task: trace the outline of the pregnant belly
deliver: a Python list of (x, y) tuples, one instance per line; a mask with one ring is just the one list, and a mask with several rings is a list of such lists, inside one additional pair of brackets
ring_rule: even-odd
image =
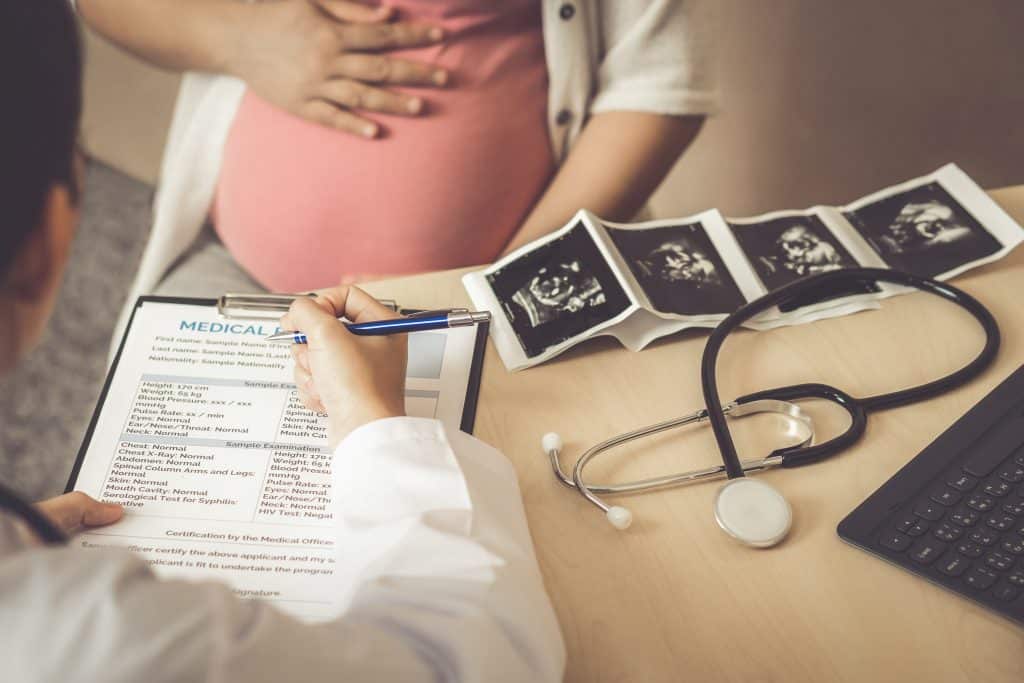
[(430, 114), (416, 118), (373, 116), (386, 129), (381, 139), (367, 140), (292, 117), (250, 93), (245, 96), (227, 142), (214, 211), (216, 230), (239, 263), (269, 290), (297, 291), (333, 285), (341, 281), (475, 265), (495, 259), (548, 183), (553, 165), (545, 121), (546, 83), (542, 74), (539, 82), (519, 83), (520, 89), (475, 87), (426, 93)]

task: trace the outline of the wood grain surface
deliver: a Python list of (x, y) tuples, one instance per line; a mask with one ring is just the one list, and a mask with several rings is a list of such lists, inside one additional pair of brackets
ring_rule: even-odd
[[(1001, 325), (1005, 342), (993, 367), (964, 388), (928, 402), (872, 415), (865, 437), (856, 446), (825, 463), (763, 475), (787, 496), (794, 508), (794, 528), (788, 540), (774, 550), (745, 549), (719, 531), (711, 513), (715, 482), (616, 500), (633, 510), (635, 523), (626, 533), (614, 530), (598, 510), (555, 481), (539, 441), (545, 431), (559, 431), (566, 443), (566, 466), (589, 445), (621, 432), (700, 408), (699, 359), (707, 333), (685, 333), (660, 341), (641, 353), (631, 353), (609, 338), (590, 341), (546, 364), (518, 373), (508, 373), (489, 344), (475, 435), (503, 450), (516, 467), (540, 564), (568, 646), (568, 680), (593, 683), (636, 681), (1024, 681), (1024, 630), (960, 598), (840, 541), (834, 528), (843, 517), (1024, 361), (1024, 249), (1006, 258), (954, 281), (989, 307)], [(722, 353), (719, 374), (723, 397), (803, 381), (823, 381), (861, 396), (925, 381), (957, 367), (979, 349), (982, 337), (967, 314), (927, 294), (914, 294), (887, 300), (881, 310), (769, 332), (736, 334)], [(589, 481), (675, 471), (718, 462), (709, 430), (697, 429), (653, 438), (595, 461)], [(374, 283), (367, 289), (410, 306), (428, 308), (470, 304), (459, 280), (462, 270)], [(779, 425), (769, 417), (735, 427), (742, 456), (761, 455), (779, 442)], [(991, 193), (1019, 221), (1024, 223), (1024, 185)], [(821, 437), (844, 426), (837, 410), (809, 405)]]

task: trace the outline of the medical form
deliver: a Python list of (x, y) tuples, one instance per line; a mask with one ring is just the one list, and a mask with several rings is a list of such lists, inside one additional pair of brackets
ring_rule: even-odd
[[(288, 612), (311, 621), (333, 616), (330, 586), (336, 563), (343, 560), (334, 547), (331, 480), (332, 453), (327, 444), (326, 416), (304, 408), (292, 382), (292, 362), (289, 347), (263, 342), (264, 337), (277, 331), (276, 321), (221, 319), (211, 301), (142, 297), (134, 313), (77, 460), (68, 487), (125, 507), (126, 517), (117, 524), (77, 536), (73, 542), (87, 548), (120, 546), (141, 555), (159, 575), (192, 580), (216, 579), (228, 583), (239, 596), (269, 600)], [(408, 415), (440, 419), (450, 429), (472, 430), (486, 328), (482, 326), (410, 334), (405, 400)]]

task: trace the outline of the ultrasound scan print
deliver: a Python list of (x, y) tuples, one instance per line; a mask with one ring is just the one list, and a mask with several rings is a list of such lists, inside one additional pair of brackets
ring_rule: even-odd
[(607, 227), (608, 233), (653, 306), (660, 311), (682, 315), (702, 315), (727, 314), (744, 305), (746, 301), (700, 222), (675, 226), (640, 229), (624, 229)]
[[(730, 227), (762, 282), (770, 292), (804, 277), (860, 265), (827, 228), (820, 218), (814, 215), (782, 217), (757, 223), (731, 223)], [(847, 296), (880, 291), (875, 285), (848, 285), (838, 290), (822, 292), (779, 306), (785, 312)]]
[(489, 274), (487, 278), (527, 356), (535, 357), (549, 348), (611, 320), (628, 308), (631, 302), (584, 226), (581, 222), (564, 235), (529, 252), (494, 273)]
[(844, 213), (848, 221), (856, 228), (889, 266), (926, 277), (934, 277), (960, 266), (998, 252), (1002, 245), (937, 182), (931, 182)]

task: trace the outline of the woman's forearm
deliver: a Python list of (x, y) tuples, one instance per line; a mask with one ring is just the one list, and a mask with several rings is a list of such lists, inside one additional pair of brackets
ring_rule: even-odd
[(703, 116), (677, 117), (643, 112), (613, 111), (596, 114), (587, 123), (566, 160), (543, 195), (506, 248), (506, 253), (560, 227), (580, 208), (585, 208), (608, 220), (628, 220), (641, 208), (697, 134), (703, 123)]
[(109, 40), (134, 55), (159, 67), (174, 70), (192, 70), (222, 73), (228, 71), (237, 32), (235, 28), (250, 8), (237, 0), (77, 0), (78, 12), (90, 27)]

